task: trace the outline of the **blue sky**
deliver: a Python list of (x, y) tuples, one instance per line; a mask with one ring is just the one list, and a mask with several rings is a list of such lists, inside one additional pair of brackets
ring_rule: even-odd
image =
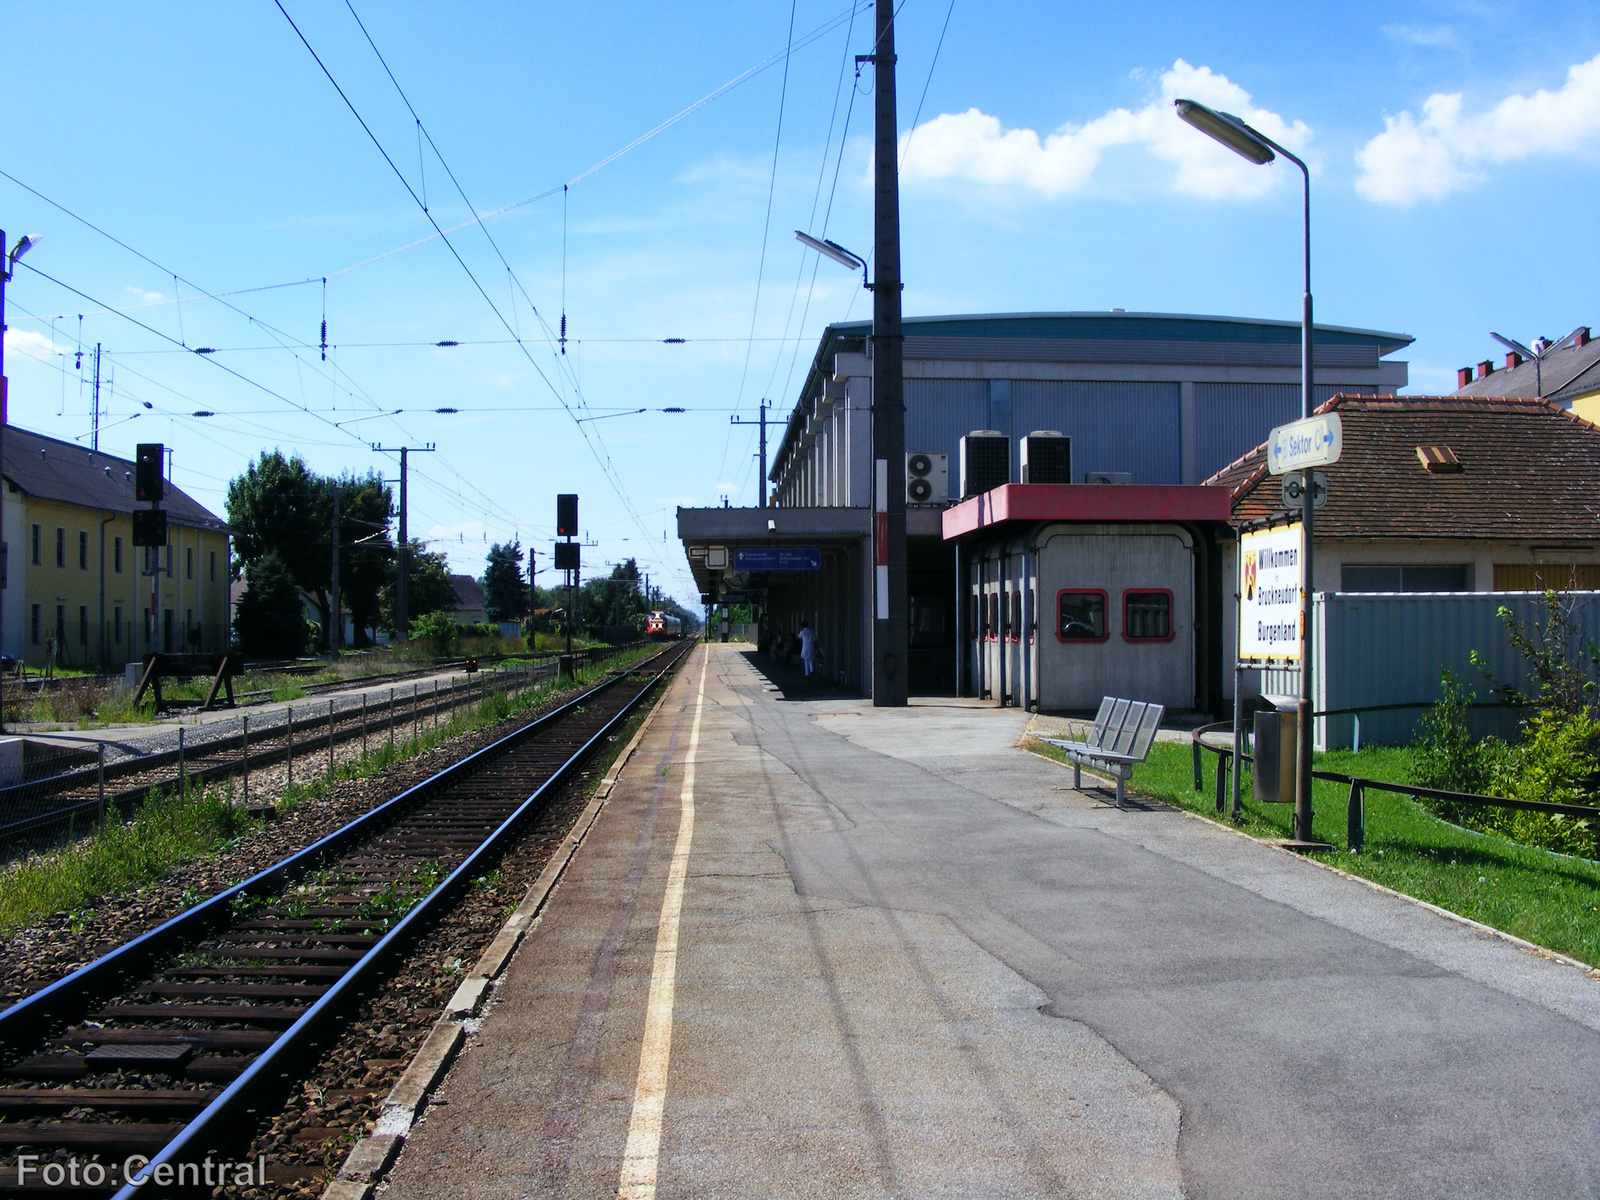
[[(178, 483), (220, 512), (227, 481), (265, 447), (300, 451), (319, 470), (397, 469), (368, 445), (437, 444), (415, 460), (412, 530), (477, 574), (488, 542), (513, 536), (547, 551), (557, 491), (580, 492), (590, 568), (631, 555), (687, 602), (694, 599), (671, 521), (675, 505), (755, 500), (754, 430), (727, 424), (766, 397), (786, 413), (825, 322), (871, 313), (858, 279), (802, 256), (791, 230), (811, 227), (853, 247), (870, 247), (870, 87), (850, 62), (870, 48), (871, 11), (834, 0), (795, 3), (790, 57), (790, 5), (354, 5), (438, 150), (431, 149), (344, 2), (283, 0), (283, 6), (434, 219), (447, 230), (471, 217), (444, 164), (480, 214), (556, 192), (448, 236), (463, 262), (432, 234), (423, 213), (272, 0), (235, 4), (55, 4), (36, 13), (7, 61), (0, 170), (120, 239), (158, 268), (0, 177), (0, 227), (45, 236), (8, 289), (11, 420), (62, 438), (87, 434), (92, 346), (103, 343), (103, 448), (126, 455), (143, 439), (173, 444)], [(1591, 4), (1448, 3), (1036, 5), (907, 0), (899, 14), (901, 131), (919, 126), (902, 151), (906, 314), (1111, 308), (1297, 318), (1299, 186), (1285, 171), (1234, 161), (1169, 116), (1175, 93), (1229, 106), (1302, 150), (1313, 165), (1314, 286), (1319, 321), (1409, 332), (1412, 392), (1453, 390), (1455, 368), (1496, 353), (1491, 328), (1526, 341), (1596, 321), (1593, 229), (1600, 176), (1600, 10)], [(767, 59), (771, 65), (591, 174), (585, 171)], [(565, 296), (570, 339), (565, 357), (551, 344)], [(318, 348), (326, 276), (327, 360)]]

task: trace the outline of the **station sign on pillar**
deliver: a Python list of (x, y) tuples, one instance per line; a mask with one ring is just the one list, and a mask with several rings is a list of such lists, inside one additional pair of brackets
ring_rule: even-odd
[(566, 572), (568, 596), (565, 621), (567, 649), (571, 653), (573, 624), (576, 614), (576, 585), (580, 569), (580, 546), (574, 539), (578, 534), (578, 494), (557, 494), (557, 535), (563, 539), (554, 545), (554, 565), (556, 569)]
[(146, 629), (146, 650), (153, 654), (156, 650), (159, 636), (161, 552), (168, 542), (167, 515), (161, 505), (165, 496), (165, 446), (160, 443), (141, 443), (136, 446), (135, 467), (135, 499), (150, 505), (149, 509), (132, 511), (133, 546), (145, 550), (146, 565), (145, 572), (151, 579), (150, 605)]

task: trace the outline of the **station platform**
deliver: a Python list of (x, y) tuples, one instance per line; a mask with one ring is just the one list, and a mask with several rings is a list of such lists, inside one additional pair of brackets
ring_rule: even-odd
[(538, 921), (497, 983), (492, 1002), (407, 1140), (382, 1192), (390, 1200), (550, 1197), (1271, 1197), (1566, 1197), (1600, 1194), (1600, 983), (1575, 967), (1165, 806), (1132, 804), (1124, 811), (1070, 787), (1071, 772), (1016, 747), (1029, 715), (953, 699), (888, 710), (807, 685), (742, 645), (702, 646), (681, 671)]

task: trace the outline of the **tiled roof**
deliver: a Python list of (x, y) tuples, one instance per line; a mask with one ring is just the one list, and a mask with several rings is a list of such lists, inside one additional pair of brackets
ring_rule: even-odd
[[(1315, 515), (1318, 538), (1600, 539), (1600, 430), (1545, 401), (1511, 398), (1337, 396), (1317, 411), (1338, 410), (1343, 425), (1343, 451), (1339, 463), (1319, 469), (1328, 480), (1329, 500)], [(1214, 475), (1208, 483), (1228, 486), (1234, 493), (1233, 514), (1236, 523), (1283, 513), (1279, 480), (1266, 473), (1265, 443)], [(1445, 447), (1459, 460), (1460, 471), (1429, 471), (1419, 456), (1418, 448)]]
[[(7, 424), (4, 434), (4, 477), (26, 495), (121, 514), (149, 506), (134, 499), (134, 462)], [(186, 527), (225, 532), (229, 529), (224, 521), (169, 482), (163, 504), (170, 523)]]
[(486, 601), (481, 584), (472, 575), (451, 573), (449, 578), (455, 590), (456, 600), (454, 611), (480, 611), (485, 609)]

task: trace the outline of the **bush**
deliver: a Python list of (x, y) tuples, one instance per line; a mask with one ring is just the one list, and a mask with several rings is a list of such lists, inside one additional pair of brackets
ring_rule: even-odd
[(459, 628), (450, 616), (443, 612), (435, 611), (423, 615), (410, 623), (410, 633), (412, 641), (425, 643), (432, 655), (441, 656), (449, 654), (459, 634)]

